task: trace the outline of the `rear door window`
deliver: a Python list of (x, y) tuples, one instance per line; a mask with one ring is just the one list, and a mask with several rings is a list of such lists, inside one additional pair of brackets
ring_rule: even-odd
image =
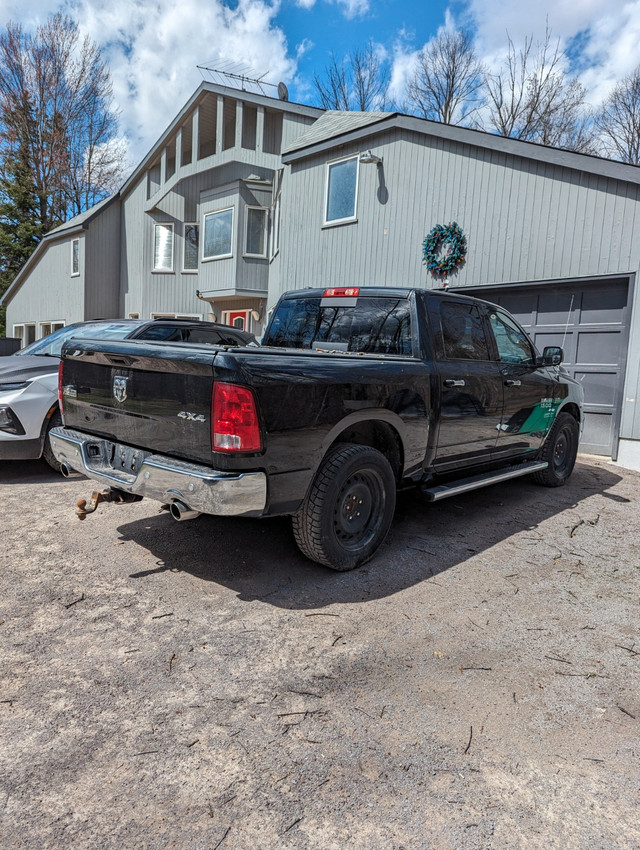
[(263, 340), (263, 345), (304, 349), (316, 349), (410, 356), (412, 351), (410, 311), (410, 304), (407, 298), (373, 297), (359, 297), (355, 305), (351, 299), (345, 299), (345, 305), (337, 305), (334, 298), (330, 305), (323, 305), (320, 298), (287, 299), (281, 303)]
[(448, 360), (478, 360), (487, 361), (491, 359), (483, 319), (478, 307), (472, 304), (462, 303), (446, 302), (441, 305), (440, 313), (442, 337), (442, 346), (444, 358)]

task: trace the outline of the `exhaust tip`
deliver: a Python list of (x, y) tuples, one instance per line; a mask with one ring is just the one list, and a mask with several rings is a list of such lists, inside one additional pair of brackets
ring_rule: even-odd
[(63, 477), (68, 478), (72, 475), (73, 471), (71, 467), (66, 463), (62, 463), (60, 467), (60, 473), (61, 473)]
[(180, 522), (195, 519), (200, 515), (200, 511), (195, 511), (191, 509), (184, 503), (177, 500), (171, 503), (170, 510), (171, 515), (176, 521)]

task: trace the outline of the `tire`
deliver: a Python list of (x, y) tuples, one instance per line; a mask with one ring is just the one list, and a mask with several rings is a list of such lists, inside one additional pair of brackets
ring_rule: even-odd
[(293, 530), (296, 542), (302, 553), (311, 560), (338, 571), (351, 570), (370, 559), (387, 536), (394, 514), (396, 498), (396, 481), (390, 464), (382, 453), (371, 447), (352, 444), (340, 444), (327, 454), (298, 513), (292, 517)]
[(54, 427), (62, 425), (62, 418), (59, 410), (56, 410), (49, 420), (45, 436), (42, 456), (46, 462), (54, 471), (59, 472), (61, 471), (61, 465), (56, 459), (51, 446), (49, 435), (50, 430)]
[(572, 473), (576, 460), (579, 437), (579, 424), (573, 416), (567, 413), (558, 413), (539, 455), (539, 459), (549, 463), (546, 469), (533, 473), (532, 477), (535, 483), (549, 487), (556, 487), (564, 485)]

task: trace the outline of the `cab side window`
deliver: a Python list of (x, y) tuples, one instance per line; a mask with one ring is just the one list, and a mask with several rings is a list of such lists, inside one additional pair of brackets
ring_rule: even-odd
[(441, 305), (440, 314), (442, 337), (442, 346), (444, 358), (448, 360), (491, 360), (482, 316), (477, 306), (463, 303), (446, 302)]
[(535, 365), (535, 355), (530, 342), (526, 335), (512, 319), (505, 314), (493, 311), (489, 312), (489, 320), (493, 331), (500, 361), (525, 365)]

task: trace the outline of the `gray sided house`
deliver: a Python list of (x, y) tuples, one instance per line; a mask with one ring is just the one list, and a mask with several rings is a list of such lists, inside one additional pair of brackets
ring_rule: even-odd
[(393, 113), (351, 113), (329, 112), (204, 82), (115, 196), (47, 235), (5, 295), (8, 334), (27, 340), (45, 335), (59, 323), (95, 317), (178, 315), (212, 318), (261, 334), (269, 310), (283, 291), (310, 286), (443, 286), (423, 264), (422, 242), (434, 226), (457, 222), (468, 240), (465, 261), (444, 281), (451, 289), (477, 294), (506, 306), (532, 334), (539, 348), (556, 343), (565, 349), (567, 369), (585, 386), (586, 414), (582, 450), (616, 459), (640, 470), (640, 322), (635, 281), (640, 264), (640, 168)]
[[(287, 165), (282, 189), (281, 250), (271, 274), (270, 305), (284, 289), (311, 285), (443, 287), (484, 297), (507, 307), (531, 333), (539, 349), (553, 343), (565, 348), (565, 367), (584, 385), (586, 402), (585, 428), (581, 450), (611, 457), (640, 470), (640, 313), (635, 282), (640, 263), (640, 168), (397, 114), (327, 112), (292, 144), (283, 148), (283, 162)], [(445, 280), (432, 275), (423, 262), (422, 242), (433, 227), (456, 221), (467, 238), (466, 260)]]
[(263, 327), (271, 261), (278, 250), (278, 208), (282, 173), (281, 152), (322, 114), (322, 110), (204, 82), (115, 196), (48, 233), (4, 296), (7, 312), (7, 333), (29, 343), (61, 325), (97, 317), (122, 317), (187, 316), (222, 321), (259, 333)]

